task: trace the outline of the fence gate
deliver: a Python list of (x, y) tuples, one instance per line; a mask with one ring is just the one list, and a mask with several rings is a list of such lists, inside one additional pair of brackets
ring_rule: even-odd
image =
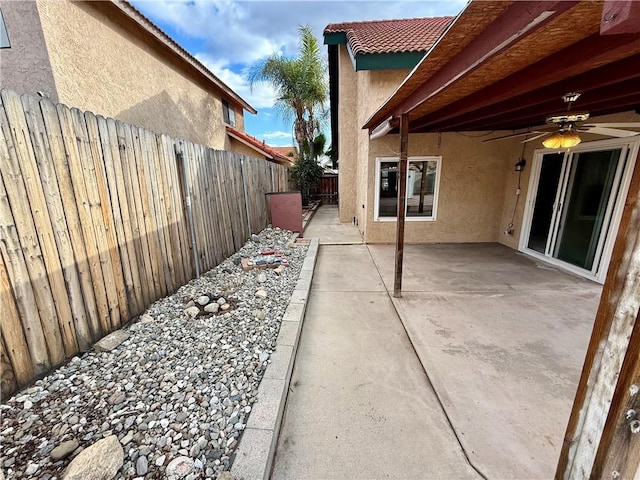
[(333, 174), (325, 173), (322, 177), (321, 182), (317, 190), (316, 197), (321, 200), (323, 204), (338, 204), (338, 174)]

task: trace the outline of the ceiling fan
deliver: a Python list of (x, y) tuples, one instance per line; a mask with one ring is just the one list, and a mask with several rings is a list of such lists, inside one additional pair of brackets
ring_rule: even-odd
[(540, 138), (547, 137), (542, 143), (546, 148), (570, 148), (582, 142), (578, 132), (582, 132), (618, 138), (640, 135), (640, 131), (625, 130), (629, 128), (640, 128), (640, 122), (606, 123), (583, 124), (589, 117), (589, 112), (571, 112), (571, 106), (582, 94), (573, 92), (562, 96), (563, 101), (567, 104), (567, 112), (551, 115), (546, 118), (546, 123), (553, 127), (543, 130), (532, 130), (489, 139), (482, 141), (487, 142), (513, 138), (519, 136), (534, 135), (521, 143), (531, 142)]

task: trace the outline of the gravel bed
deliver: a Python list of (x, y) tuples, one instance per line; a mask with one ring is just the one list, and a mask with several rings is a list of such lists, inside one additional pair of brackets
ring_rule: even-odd
[[(124, 449), (124, 461), (115, 478), (216, 478), (230, 467), (235, 447), (246, 424), (271, 352), (274, 350), (281, 320), (297, 281), (307, 246), (288, 247), (291, 232), (267, 228), (235, 254), (201, 277), (180, 288), (177, 292), (156, 302), (135, 322), (124, 329), (130, 336), (111, 352), (91, 351), (78, 356), (1, 405), (0, 448), (0, 478), (62, 479), (66, 466), (83, 450), (101, 439), (115, 435)], [(289, 266), (272, 269), (241, 271), (240, 257), (255, 257), (266, 250), (280, 250), (286, 257)], [(180, 476), (172, 477), (166, 468), (180, 458)]]

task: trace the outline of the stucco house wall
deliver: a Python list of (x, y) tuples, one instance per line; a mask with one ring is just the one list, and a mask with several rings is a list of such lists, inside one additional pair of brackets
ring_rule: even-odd
[(357, 77), (345, 45), (339, 45), (338, 61), (339, 77), (339, 86), (338, 117), (340, 133), (338, 142), (340, 179), (339, 184), (339, 206), (341, 222), (351, 222), (356, 214), (356, 201), (357, 191), (356, 186), (357, 156), (357, 139), (358, 133), (357, 116), (358, 90)]
[[(501, 241), (501, 233), (504, 229), (505, 200), (510, 182), (518, 179), (513, 167), (519, 155), (517, 140), (504, 142), (482, 143), (479, 131), (470, 133), (414, 134), (409, 135), (409, 156), (442, 156), (439, 188), (437, 216), (435, 221), (411, 221), (405, 223), (405, 241), (409, 243), (435, 243), (492, 242)], [(395, 241), (396, 221), (374, 221), (376, 157), (399, 157), (400, 144), (399, 135), (388, 135), (372, 141), (368, 161), (368, 202), (367, 211), (368, 221), (364, 240), (368, 243), (390, 243)]]
[(340, 127), (339, 146), (339, 165), (340, 177), (339, 188), (340, 222), (351, 222), (355, 216), (361, 233), (365, 230), (369, 218), (366, 209), (368, 190), (368, 179), (369, 137), (368, 132), (360, 128), (383, 101), (390, 97), (393, 92), (410, 71), (406, 69), (355, 71), (351, 58), (345, 45), (339, 45), (339, 86), (338, 119)]
[(1, 0), (0, 7), (5, 24), (11, 47), (0, 49), (0, 87), (13, 90), (21, 94), (26, 93), (46, 92), (52, 101), (58, 102), (57, 91), (39, 16), (36, 1), (21, 1)]
[[(5, 75), (4, 67), (0, 86), (14, 89), (20, 93), (34, 93), (39, 90), (48, 90), (52, 97), (68, 105), (112, 117), (156, 131), (220, 149), (228, 149), (230, 142), (224, 128), (221, 92), (203, 77), (190, 69), (179, 57), (110, 2), (71, 2), (67, 0), (39, 0), (35, 2), (11, 1), (2, 3), (3, 14), (9, 19), (7, 29), (16, 52), (24, 48), (39, 50), (38, 60), (49, 61), (53, 82), (47, 81), (45, 73), (40, 73), (41, 82), (31, 79), (32, 67)], [(35, 12), (29, 12), (30, 25), (18, 25), (13, 21), (22, 9), (37, 9), (41, 31), (33, 18)], [(236, 128), (244, 130), (243, 109), (235, 105)], [(29, 38), (43, 36), (46, 49), (41, 46), (27, 46), (26, 30)]]

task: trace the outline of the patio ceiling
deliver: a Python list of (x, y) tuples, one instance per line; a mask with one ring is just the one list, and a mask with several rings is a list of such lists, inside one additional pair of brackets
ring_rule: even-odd
[(582, 94), (574, 109), (589, 111), (592, 117), (607, 114), (630, 111), (640, 112), (640, 35), (639, 2), (582, 1), (544, 2), (512, 1), (472, 1), (390, 98), (363, 126), (371, 131), (388, 119), (408, 112), (410, 133), (446, 131), (507, 130), (540, 126), (548, 114), (565, 110), (561, 95), (575, 90)]

